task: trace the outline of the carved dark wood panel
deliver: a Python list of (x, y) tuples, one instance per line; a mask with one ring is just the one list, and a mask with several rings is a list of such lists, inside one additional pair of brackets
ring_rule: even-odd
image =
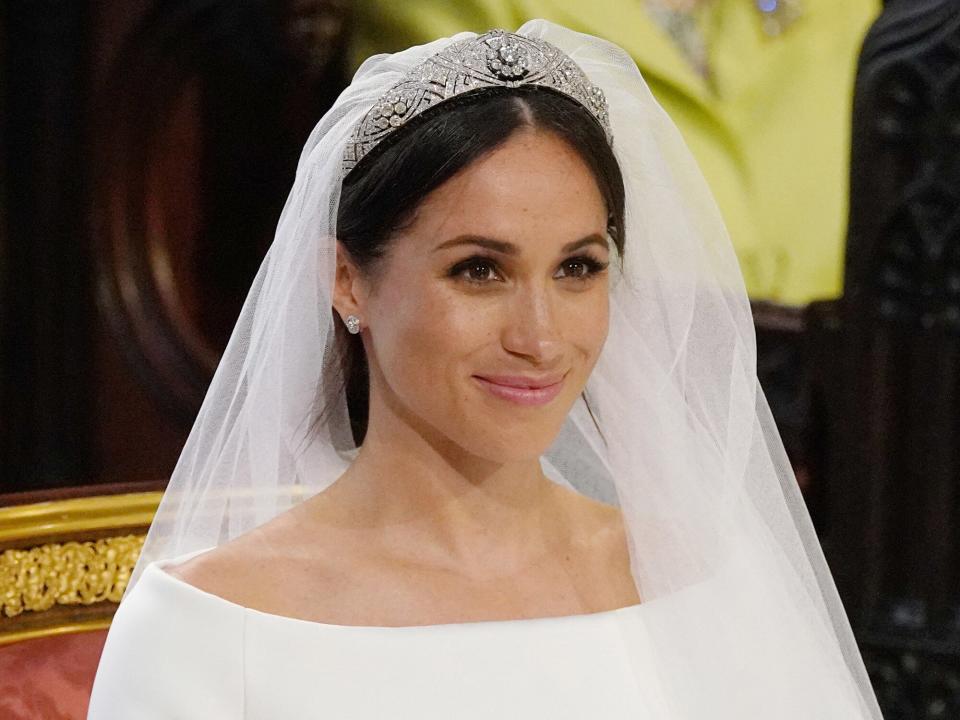
[(351, 7), (348, 0), (132, 0), (122, 3), (65, 3), (40, 1), (6, 3), (0, 12), (2, 165), (0, 169), (0, 346), (0, 493), (86, 483), (158, 480), (169, 474), (258, 263), (270, 239), (307, 133), (345, 83), (344, 62)]
[(299, 150), (313, 124), (343, 85), (342, 62), (349, 8), (345, 0), (317, 0), (313, 2), (159, 2), (121, 49), (99, 97), (96, 134), (97, 195), (95, 231), (100, 242), (100, 300), (120, 345), (159, 404), (186, 426), (194, 417), (254, 273), (268, 245), (293, 174)]
[(930, 652), (915, 652), (898, 647), (884, 648), (879, 644), (870, 643), (864, 653), (864, 658), (886, 720), (953, 720), (960, 717), (960, 675), (955, 658), (950, 655), (940, 655)]
[(946, 0), (894, 4), (873, 29), (863, 51), (854, 119), (853, 171), (851, 193), (853, 200), (847, 256), (846, 295), (856, 301), (863, 295), (871, 297), (870, 305), (881, 318), (930, 329), (941, 327), (952, 332), (960, 331), (960, 153), (960, 38), (956, 3)]
[(75, 482), (89, 471), (91, 465), (89, 419), (92, 398), (86, 379), (90, 374), (92, 350), (90, 334), (91, 259), (87, 248), (83, 206), (86, 197), (81, 154), (83, 129), (82, 100), (86, 88), (84, 39), (87, 22), (87, 4), (40, 1), (6, 3), (0, 17), (2, 94), (0, 98), (2, 165), (2, 245), (0, 257), (0, 491), (17, 489), (15, 483), (41, 481), (53, 487)]
[(825, 550), (866, 657), (887, 718), (958, 718), (960, 654), (960, 385), (960, 3), (956, 0), (916, 0), (890, 3), (865, 40), (855, 95), (850, 218), (844, 298), (836, 303), (814, 304), (808, 315), (816, 368), (810, 395), (820, 420), (818, 471), (825, 478), (821, 522)]

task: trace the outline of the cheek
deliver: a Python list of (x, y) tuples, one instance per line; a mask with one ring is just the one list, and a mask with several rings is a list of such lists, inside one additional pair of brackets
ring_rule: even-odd
[(585, 372), (589, 373), (598, 358), (607, 337), (609, 326), (609, 296), (606, 285), (592, 289), (587, 293), (571, 297), (564, 310), (564, 338), (575, 349), (584, 365)]
[(411, 404), (421, 406), (438, 404), (453, 391), (462, 392), (463, 377), (469, 373), (469, 357), (496, 337), (495, 318), (472, 303), (470, 298), (458, 293), (441, 279), (415, 283), (383, 283), (391, 291), (377, 299), (375, 323), (372, 333), (378, 361), (386, 380), (395, 394), (409, 399)]

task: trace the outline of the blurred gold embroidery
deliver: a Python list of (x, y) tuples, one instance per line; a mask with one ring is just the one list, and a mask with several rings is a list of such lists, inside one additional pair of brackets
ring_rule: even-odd
[(26, 550), (10, 549), (0, 553), (0, 614), (12, 618), (26, 611), (45, 611), (56, 605), (88, 605), (107, 600), (115, 602), (120, 601), (144, 542), (145, 535), (126, 535), (92, 541), (78, 542), (50, 543)]

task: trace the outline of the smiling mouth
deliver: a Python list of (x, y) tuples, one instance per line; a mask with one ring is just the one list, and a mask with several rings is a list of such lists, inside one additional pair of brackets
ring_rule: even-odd
[(542, 380), (527, 379), (520, 377), (489, 377), (474, 375), (473, 377), (483, 388), (496, 397), (519, 405), (532, 406), (544, 405), (551, 401), (560, 393), (565, 379), (565, 375), (556, 380), (550, 378)]

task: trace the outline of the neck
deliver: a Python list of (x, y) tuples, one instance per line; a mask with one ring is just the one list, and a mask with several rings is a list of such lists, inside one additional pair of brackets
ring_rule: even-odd
[(403, 559), (436, 567), (454, 567), (463, 574), (487, 575), (507, 572), (549, 552), (557, 522), (554, 483), (543, 475), (538, 457), (502, 464), (469, 453), (435, 430), (419, 426), (371, 398), (369, 429), (356, 459), (332, 488), (338, 506), (347, 509), (352, 524), (376, 529), (389, 553)]

